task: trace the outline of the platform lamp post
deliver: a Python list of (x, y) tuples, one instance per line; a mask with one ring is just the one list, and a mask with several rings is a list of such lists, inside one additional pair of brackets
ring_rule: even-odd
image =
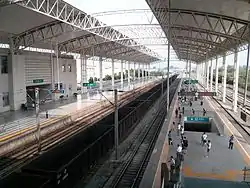
[(35, 88), (35, 105), (36, 115), (37, 131), (37, 137), (38, 146), (37, 148), (39, 154), (41, 151), (41, 129), (40, 124), (39, 109), (40, 111), (39, 104), (39, 88)]

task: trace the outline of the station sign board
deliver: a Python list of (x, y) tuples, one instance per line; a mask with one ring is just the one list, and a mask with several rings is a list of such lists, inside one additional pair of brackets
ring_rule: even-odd
[(202, 96), (216, 96), (216, 92), (193, 92), (195, 91), (187, 92), (182, 91), (177, 93), (179, 94), (177, 95), (182, 96), (199, 96), (197, 97)]
[(193, 84), (197, 84), (198, 82), (198, 80), (194, 80), (190, 79), (192, 80), (186, 80), (185, 79), (184, 84), (190, 84), (188, 83)]
[(33, 83), (43, 83), (44, 81), (44, 79), (37, 79), (33, 80)]
[(95, 87), (96, 85), (96, 83), (83, 83), (83, 87)]
[(63, 88), (62, 90), (58, 90), (57, 89), (53, 90), (49, 90), (50, 95), (52, 93), (59, 93), (63, 94), (64, 92)]
[(208, 123), (209, 121), (209, 117), (202, 117), (190, 116), (186, 116), (188, 117), (184, 117), (184, 122), (195, 122)]

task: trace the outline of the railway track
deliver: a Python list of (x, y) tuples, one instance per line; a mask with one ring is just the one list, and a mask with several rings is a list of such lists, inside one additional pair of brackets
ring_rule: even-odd
[[(57, 144), (71, 137), (102, 119), (103, 117), (108, 115), (113, 112), (113, 107), (110, 103), (107, 106), (103, 107), (85, 115), (76, 121), (68, 125), (54, 131), (49, 134), (43, 136), (41, 140), (41, 144), (42, 152), (44, 152), (53, 147)], [(0, 157), (0, 179), (4, 178), (15, 170), (26, 164), (37, 157), (37, 147), (36, 140), (18, 149), (4, 155)], [(124, 94), (119, 97), (119, 104), (125, 105), (132, 100), (136, 98), (142, 93), (152, 88), (153, 84), (151, 84), (146, 87), (141, 87), (136, 89), (132, 92), (128, 92)]]
[[(139, 187), (140, 182), (142, 178), (151, 154), (154, 148), (154, 146), (163, 123), (167, 112), (165, 107), (166, 105), (166, 99), (164, 96), (164, 98), (161, 102), (161, 103), (160, 107), (155, 115), (152, 120), (151, 124), (143, 135), (139, 135), (141, 136), (141, 138), (137, 138), (140, 140), (137, 146), (133, 150), (133, 151), (129, 157), (129, 159), (123, 164), (121, 169), (109, 187), (116, 188), (132, 188)], [(177, 88), (177, 84), (178, 84), (180, 80), (178, 79), (170, 86), (171, 91), (170, 96), (170, 101), (172, 101), (175, 92)]]

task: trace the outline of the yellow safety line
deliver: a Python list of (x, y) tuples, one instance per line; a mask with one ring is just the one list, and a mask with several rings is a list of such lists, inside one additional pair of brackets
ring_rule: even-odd
[[(29, 131), (35, 128), (36, 128), (36, 126), (32, 126), (27, 128), (26, 128), (19, 131), (16, 131), (9, 134), (1, 138), (0, 137), (0, 142), (3, 142), (9, 139), (13, 138)], [(55, 122), (61, 119), (63, 116), (60, 117), (52, 118), (48, 120), (43, 122), (40, 124), (42, 128), (43, 127), (50, 125)]]
[(210, 179), (224, 180), (235, 181), (237, 178), (238, 177), (243, 175), (243, 172), (239, 170), (227, 170), (223, 172), (219, 173), (203, 172), (196, 172), (192, 170), (189, 166), (184, 166), (183, 168), (183, 172), (184, 176), (189, 177), (197, 177), (201, 178)]

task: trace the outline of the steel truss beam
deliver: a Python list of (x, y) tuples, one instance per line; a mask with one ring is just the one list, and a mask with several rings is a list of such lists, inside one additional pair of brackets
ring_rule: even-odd
[[(173, 30), (176, 27), (180, 28), (179, 30), (194, 33), (190, 36), (195, 39), (200, 38), (207, 42), (218, 43), (227, 50), (223, 50), (215, 45), (213, 49), (207, 49), (208, 58), (212, 58), (213, 56), (222, 54), (233, 49), (237, 46), (242, 46), (250, 41), (249, 37), (249, 30), (248, 30), (250, 22), (248, 21), (222, 15), (210, 13), (191, 10), (175, 9), (171, 9), (171, 26), (173, 26)], [(164, 8), (160, 7), (160, 1), (152, 0), (146, 0), (146, 1), (163, 29), (165, 34), (168, 34), (166, 33), (168, 23), (167, 16), (168, 8)], [(175, 44), (179, 41), (175, 41), (171, 41), (173, 47), (176, 51), (177, 55), (179, 54), (177, 44)], [(179, 33), (175, 30), (171, 32), (171, 38), (174, 40), (175, 36)], [(197, 55), (195, 58), (200, 61), (205, 60)], [(188, 22), (184, 20), (189, 20)]]
[[(10, 2), (15, 3), (23, 7), (50, 17), (74, 27), (80, 30), (87, 31), (98, 36), (110, 41), (114, 41), (121, 38), (129, 38), (111, 27), (107, 26), (95, 18), (78, 9), (67, 3), (62, 0), (25, 0), (21, 1), (15, 0), (9, 0)], [(159, 58), (159, 55), (148, 48), (144, 46), (140, 46), (139, 51), (144, 54), (152, 57)], [(118, 40), (117, 43), (121, 43)], [(20, 39), (21, 41), (24, 39)], [(135, 49), (138, 50), (138, 48)], [(133, 48), (135, 47), (130, 47)]]

